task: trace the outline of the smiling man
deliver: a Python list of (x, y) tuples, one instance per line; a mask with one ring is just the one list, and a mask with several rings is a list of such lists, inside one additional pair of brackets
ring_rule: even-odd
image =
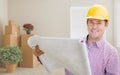
[(85, 42), (87, 46), (89, 59), (92, 73), (92, 75), (120, 75), (119, 72), (119, 60), (117, 50), (105, 40), (103, 39), (103, 35), (104, 33), (108, 27), (109, 26), (108, 21), (109, 23), (109, 17), (107, 9), (104, 6), (100, 5), (95, 5), (91, 7), (90, 7), (87, 14), (87, 22), (88, 34), (85, 40)]

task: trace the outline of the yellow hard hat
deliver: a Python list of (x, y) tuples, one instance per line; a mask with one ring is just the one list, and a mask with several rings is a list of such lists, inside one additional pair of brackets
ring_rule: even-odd
[(102, 20), (109, 20), (108, 10), (103, 6), (101, 5), (95, 5), (90, 8), (89, 9), (86, 17), (87, 19), (92, 18)]

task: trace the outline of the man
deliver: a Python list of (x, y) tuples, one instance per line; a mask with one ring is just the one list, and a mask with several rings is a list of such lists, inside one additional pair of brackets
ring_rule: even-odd
[(108, 27), (109, 18), (107, 9), (101, 5), (95, 5), (90, 8), (89, 9), (87, 15), (87, 22), (88, 34), (86, 38), (85, 42), (87, 46), (89, 59), (92, 73), (92, 75), (120, 75), (119, 72), (119, 60), (117, 50), (113, 47), (106, 41), (103, 39), (103, 35), (106, 30)]

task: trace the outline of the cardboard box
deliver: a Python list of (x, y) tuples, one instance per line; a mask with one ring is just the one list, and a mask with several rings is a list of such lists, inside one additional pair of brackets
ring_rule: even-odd
[(20, 26), (17, 26), (14, 21), (12, 21), (10, 20), (8, 25), (6, 26), (5, 27), (5, 32), (6, 36), (8, 34), (18, 35), (16, 36), (20, 35)]
[(27, 41), (30, 36), (33, 36), (31, 35), (21, 35), (21, 48), (23, 55), (23, 60), (20, 64), (20, 67), (32, 68), (37, 66), (41, 64), (40, 63), (37, 59), (37, 58), (33, 53), (32, 47), (31, 49), (27, 44)]
[(19, 36), (14, 35), (10, 34), (9, 35), (7, 34), (8, 35), (3, 35), (3, 46), (8, 46), (6, 45), (13, 46), (18, 46), (19, 44)]

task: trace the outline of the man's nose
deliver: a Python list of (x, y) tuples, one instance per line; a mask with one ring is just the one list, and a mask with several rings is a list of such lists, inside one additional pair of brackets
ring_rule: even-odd
[(97, 28), (97, 24), (93, 24), (93, 27), (94, 29)]

